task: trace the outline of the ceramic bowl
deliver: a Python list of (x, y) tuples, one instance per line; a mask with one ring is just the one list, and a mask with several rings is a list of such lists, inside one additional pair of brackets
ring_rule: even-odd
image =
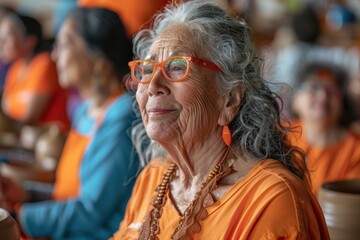
[(347, 180), (324, 183), (319, 191), (318, 199), (323, 211), (330, 235), (332, 240), (355, 240), (359, 239), (360, 233), (360, 179), (356, 179), (352, 180)]
[(5, 209), (0, 208), (0, 235), (1, 239), (6, 240), (19, 240), (20, 238), (20, 232), (16, 222)]

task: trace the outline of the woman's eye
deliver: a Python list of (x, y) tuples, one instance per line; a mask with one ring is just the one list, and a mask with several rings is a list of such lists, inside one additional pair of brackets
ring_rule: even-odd
[(142, 72), (144, 75), (151, 75), (153, 72), (153, 67), (151, 66), (144, 66)]
[(169, 72), (184, 71), (187, 69), (187, 63), (186, 61), (181, 59), (182, 60), (173, 60), (168, 63), (170, 64), (167, 64), (167, 69)]

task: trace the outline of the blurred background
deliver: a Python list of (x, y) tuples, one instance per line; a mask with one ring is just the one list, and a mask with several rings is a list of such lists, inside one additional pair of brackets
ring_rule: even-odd
[[(270, 87), (282, 97), (282, 113), (285, 118), (291, 121), (299, 120), (305, 133), (316, 129), (315, 140), (326, 139), (333, 133), (356, 133), (356, 144), (348, 144), (346, 139), (352, 139), (353, 134), (335, 134), (333, 140), (321, 145), (321, 149), (328, 152), (330, 156), (329, 162), (336, 159), (332, 156), (338, 156), (337, 161), (360, 162), (360, 153), (356, 154), (360, 146), (360, 0), (215, 0), (232, 15), (245, 20), (251, 29), (253, 39), (264, 63), (264, 79), (268, 81)], [(9, 176), (21, 183), (30, 180), (53, 184), (57, 164), (67, 133), (53, 127), (37, 125), (33, 122), (10, 118), (0, 110), (0, 175)], [(44, 39), (49, 47), (46, 51), (49, 56), (57, 34), (68, 13), (78, 6), (99, 6), (108, 8), (119, 14), (124, 24), (127, 36), (131, 38), (144, 26), (149, 26), (152, 16), (171, 0), (0, 0), (0, 27), (6, 13), (14, 11), (22, 15), (30, 16), (39, 21), (42, 27)], [(0, 39), (0, 102), (7, 98), (1, 98), (4, 85), (9, 82), (8, 71), (16, 59), (4, 59), (4, 49), (9, 50), (11, 46), (22, 48), (26, 41), (18, 34), (20, 44), (15, 44), (14, 30), (3, 33)], [(75, 109), (83, 100), (75, 89), (67, 90), (67, 117), (71, 118)], [(27, 65), (25, 64), (18, 75), (26, 75)], [(31, 50), (26, 57), (32, 60), (36, 54)], [(75, 63), (71, 62), (61, 72), (67, 71)], [(36, 149), (44, 143), (45, 152)], [(310, 148), (313, 139), (306, 139)], [(12, 43), (3, 48), (5, 40)], [(295, 102), (295, 94), (302, 101)], [(307, 152), (309, 159), (317, 160)], [(304, 127), (307, 122), (311, 123), (309, 128)], [(39, 76), (31, 76), (30, 82)], [(353, 147), (344, 148), (343, 143)], [(34, 165), (34, 161), (39, 163), (41, 167)], [(360, 175), (357, 167), (356, 177)], [(75, 47), (72, 41), (69, 47)], [(348, 122), (343, 125), (343, 118)], [(343, 149), (350, 150), (344, 154)], [(53, 161), (48, 162), (49, 155)], [(23, 161), (23, 166), (17, 163)], [(45, 71), (41, 68), (40, 74)], [(354, 160), (350, 161), (350, 155)]]

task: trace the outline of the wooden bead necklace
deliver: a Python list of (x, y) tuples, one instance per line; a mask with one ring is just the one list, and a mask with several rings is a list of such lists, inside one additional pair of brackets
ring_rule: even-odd
[[(148, 217), (150, 218), (149, 232), (149, 236), (142, 236), (142, 239), (159, 240), (157, 235), (160, 231), (159, 223), (159, 219), (161, 218), (163, 211), (163, 207), (167, 200), (166, 194), (169, 189), (170, 183), (178, 167), (174, 164), (171, 164), (165, 173), (163, 174), (161, 183), (156, 189), (157, 194), (152, 201), (152, 209), (151, 209)], [(175, 230), (175, 233), (180, 229), (183, 224), (185, 219), (190, 215), (193, 204), (197, 199), (205, 186), (206, 186), (208, 182), (221, 172), (222, 168), (222, 164), (223, 164), (225, 160), (230, 148), (228, 148), (222, 158), (219, 162), (212, 170), (208, 175), (207, 179), (203, 183), (199, 191), (195, 195), (194, 199), (191, 203), (187, 208), (182, 216), (178, 226)], [(173, 239), (174, 234), (171, 239)]]

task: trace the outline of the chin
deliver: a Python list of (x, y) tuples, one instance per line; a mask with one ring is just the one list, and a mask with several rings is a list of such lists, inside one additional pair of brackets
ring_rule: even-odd
[(150, 139), (157, 142), (168, 142), (172, 140), (170, 139), (173, 139), (169, 133), (159, 129), (148, 129), (148, 127), (146, 131)]
[(71, 87), (71, 86), (70, 82), (71, 83), (70, 79), (69, 79), (65, 76), (59, 75), (59, 85), (63, 88), (67, 88)]

